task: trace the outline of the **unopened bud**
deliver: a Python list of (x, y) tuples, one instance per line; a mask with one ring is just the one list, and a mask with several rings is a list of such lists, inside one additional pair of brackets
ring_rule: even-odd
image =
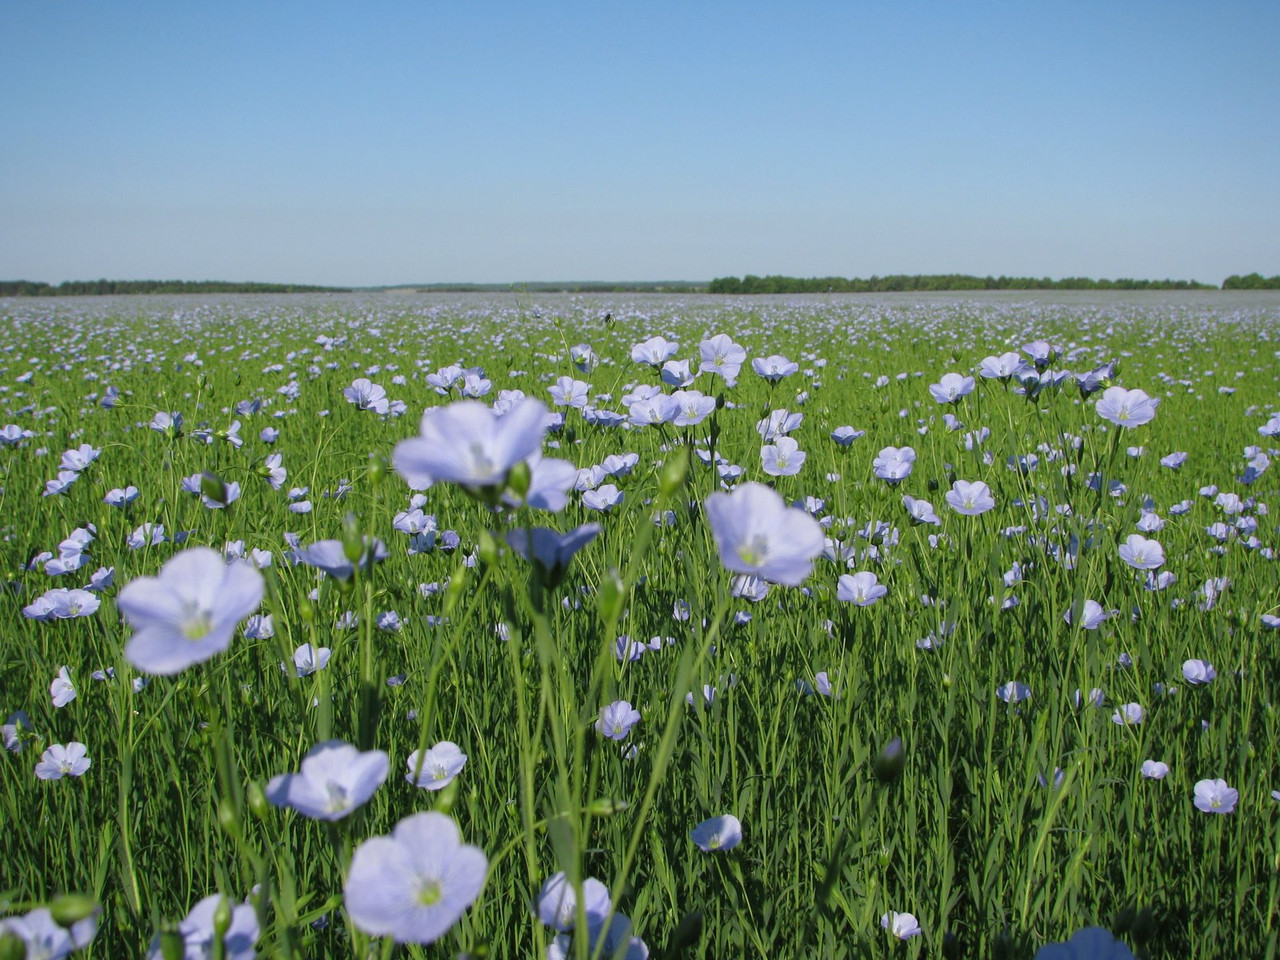
[(239, 816), (232, 801), (225, 796), (219, 802), (217, 812), (219, 823), (223, 830), (229, 834), (238, 833), (239, 825)]
[(367, 476), (371, 485), (376, 488), (385, 480), (388, 470), (388, 464), (386, 458), (381, 454), (370, 454), (370, 464), (367, 472)]
[(270, 815), (271, 807), (260, 784), (256, 781), (249, 781), (246, 790), (247, 804), (251, 813), (258, 819), (265, 821)]
[(460, 565), (454, 570), (446, 588), (443, 605), (444, 615), (448, 617), (452, 614), (466, 587), (466, 568)]
[(897, 779), (905, 765), (905, 756), (901, 739), (896, 737), (885, 746), (874, 761), (873, 770), (876, 779), (883, 783), (890, 783)]
[(612, 815), (626, 810), (630, 805), (626, 800), (617, 800), (610, 798), (599, 798), (591, 803), (589, 807), (589, 811), (592, 815), (599, 816), (603, 816)]
[(186, 953), (184, 936), (173, 930), (164, 932), (159, 935), (161, 960), (184, 960)]
[(12, 932), (6, 931), (0, 934), (0, 960), (23, 960), (26, 956), (26, 946), (24, 940)]
[(521, 461), (513, 466), (508, 474), (507, 483), (508, 488), (519, 500), (524, 501), (530, 488), (531, 480), (531, 469), (527, 461)]
[(626, 592), (622, 579), (616, 570), (610, 570), (601, 581), (599, 588), (598, 612), (601, 619), (607, 623), (616, 623), (621, 617), (626, 601)]
[(659, 482), (660, 496), (669, 497), (678, 491), (683, 485), (687, 476), (689, 465), (689, 456), (687, 448), (682, 447), (673, 451), (664, 465)]
[(347, 513), (344, 518), (342, 526), (341, 537), (344, 557), (353, 564), (358, 564), (363, 556), (365, 551), (363, 541), (360, 534), (358, 522), (353, 513)]
[(222, 505), (227, 503), (228, 494), (225, 482), (212, 472), (206, 470), (201, 473), (200, 487), (202, 495), (215, 503)]
[(492, 535), (486, 530), (481, 530), (478, 541), (478, 555), (481, 563), (488, 567), (495, 566), (498, 560), (499, 554), (498, 546)]
[(213, 916), (214, 941), (223, 941), (232, 921), (233, 912), (229, 898), (222, 896), (215, 909)]
[(89, 917), (98, 909), (98, 905), (94, 898), (83, 894), (63, 894), (50, 903), (49, 908), (52, 919), (61, 926), (69, 927)]

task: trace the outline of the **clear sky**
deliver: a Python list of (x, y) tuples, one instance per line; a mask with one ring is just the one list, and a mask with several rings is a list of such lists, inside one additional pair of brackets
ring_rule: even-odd
[(741, 273), (861, 276), (891, 273), (1182, 278), (1218, 283), (1231, 272), (1280, 272), (1280, 2), (828, 3), (608, 2), (33, 2), (0, 2), (0, 279), (218, 279), (356, 285), (459, 281), (704, 279)]

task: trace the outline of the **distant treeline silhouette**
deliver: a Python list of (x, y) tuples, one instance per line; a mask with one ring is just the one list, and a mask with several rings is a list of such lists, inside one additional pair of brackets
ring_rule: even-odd
[(1045, 278), (975, 276), (958, 274), (936, 275), (895, 275), (848, 279), (839, 277), (799, 278), (776, 275), (715, 278), (710, 282), (707, 292), (725, 294), (837, 293), (1019, 290), (1208, 290), (1217, 288), (1196, 281), (1176, 280), (1098, 279), (1073, 277), (1056, 280)]
[(1280, 289), (1280, 275), (1267, 278), (1255, 272), (1243, 276), (1235, 275), (1230, 276), (1224, 281), (1222, 289), (1227, 290)]
[(290, 284), (212, 281), (148, 280), (122, 281), (101, 279), (92, 281), (67, 281), (57, 285), (23, 280), (13, 281), (0, 281), (0, 296), (13, 297), (85, 296), (106, 295), (239, 293), (286, 293), (351, 292), (349, 288), (339, 288)]

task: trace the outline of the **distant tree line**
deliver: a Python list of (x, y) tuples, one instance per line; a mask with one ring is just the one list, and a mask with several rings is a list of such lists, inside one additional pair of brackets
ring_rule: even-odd
[(707, 284), (702, 282), (677, 281), (542, 281), (512, 284), (494, 283), (441, 283), (416, 285), (415, 292), (428, 293), (507, 292), (568, 293), (688, 293), (707, 292)]
[(839, 277), (799, 278), (776, 275), (715, 278), (710, 282), (707, 292), (725, 294), (843, 293), (1016, 290), (1207, 290), (1216, 288), (1196, 281), (1176, 280), (1099, 279), (1072, 277), (1063, 279), (992, 276), (981, 277), (958, 274), (936, 275), (895, 275), (848, 279)]
[(287, 284), (244, 282), (157, 280), (120, 281), (102, 279), (93, 281), (67, 281), (57, 285), (23, 280), (13, 281), (0, 281), (0, 297), (27, 297), (163, 294), (351, 292), (349, 288), (340, 288)]
[(1235, 275), (1229, 276), (1224, 282), (1222, 288), (1228, 290), (1280, 289), (1280, 275), (1267, 278), (1255, 272), (1243, 276)]

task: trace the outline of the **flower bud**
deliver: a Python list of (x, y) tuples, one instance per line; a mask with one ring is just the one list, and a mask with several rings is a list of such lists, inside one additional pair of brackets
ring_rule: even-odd
[(341, 537), (344, 557), (353, 564), (359, 565), (365, 551), (364, 543), (360, 535), (358, 522), (354, 514), (348, 512), (343, 519)]
[(26, 956), (26, 946), (24, 940), (12, 932), (6, 931), (0, 934), (0, 960), (23, 960)]
[(215, 474), (206, 470), (201, 473), (200, 487), (202, 495), (215, 503), (226, 506), (228, 494), (225, 482)]
[(91, 916), (98, 909), (98, 905), (94, 898), (83, 894), (65, 894), (58, 897), (49, 904), (50, 913), (53, 920), (62, 927), (69, 927)]
[(478, 555), (481, 563), (488, 567), (495, 566), (498, 560), (499, 552), (497, 544), (490, 532), (482, 529), (478, 541)]
[(163, 932), (159, 935), (161, 960), (184, 960), (186, 954), (185, 941), (182, 935), (175, 931), (171, 930)]
[(591, 803), (588, 809), (591, 814), (597, 816), (606, 816), (622, 812), (629, 808), (630, 804), (624, 800), (617, 800), (610, 798), (599, 798)]
[(256, 818), (263, 821), (267, 820), (270, 814), (271, 807), (260, 784), (256, 781), (249, 781), (246, 788), (247, 803), (250, 811)]
[(454, 571), (446, 586), (443, 604), (443, 612), (446, 617), (452, 614), (466, 587), (466, 567), (458, 566)]
[(616, 623), (621, 617), (626, 601), (626, 592), (622, 579), (616, 570), (610, 570), (601, 581), (599, 588), (598, 612), (601, 619), (607, 623)]
[(388, 465), (386, 457), (378, 453), (371, 453), (369, 458), (370, 462), (367, 472), (367, 476), (372, 487), (377, 488), (385, 480), (388, 470)]
[(687, 476), (689, 464), (689, 456), (687, 448), (681, 447), (671, 453), (663, 467), (659, 482), (660, 496), (669, 497), (678, 491), (683, 485)]
[(890, 783), (897, 779), (906, 764), (901, 738), (895, 738), (880, 751), (873, 764), (873, 771), (876, 779), (882, 783)]
[(228, 835), (238, 833), (240, 820), (234, 804), (229, 798), (225, 797), (219, 801), (217, 813), (220, 826)]
[(531, 468), (525, 460), (515, 464), (508, 473), (507, 482), (507, 487), (519, 500), (524, 501), (530, 488), (531, 478)]
[(231, 924), (233, 915), (230, 899), (222, 895), (213, 914), (214, 942), (223, 942), (226, 934)]

